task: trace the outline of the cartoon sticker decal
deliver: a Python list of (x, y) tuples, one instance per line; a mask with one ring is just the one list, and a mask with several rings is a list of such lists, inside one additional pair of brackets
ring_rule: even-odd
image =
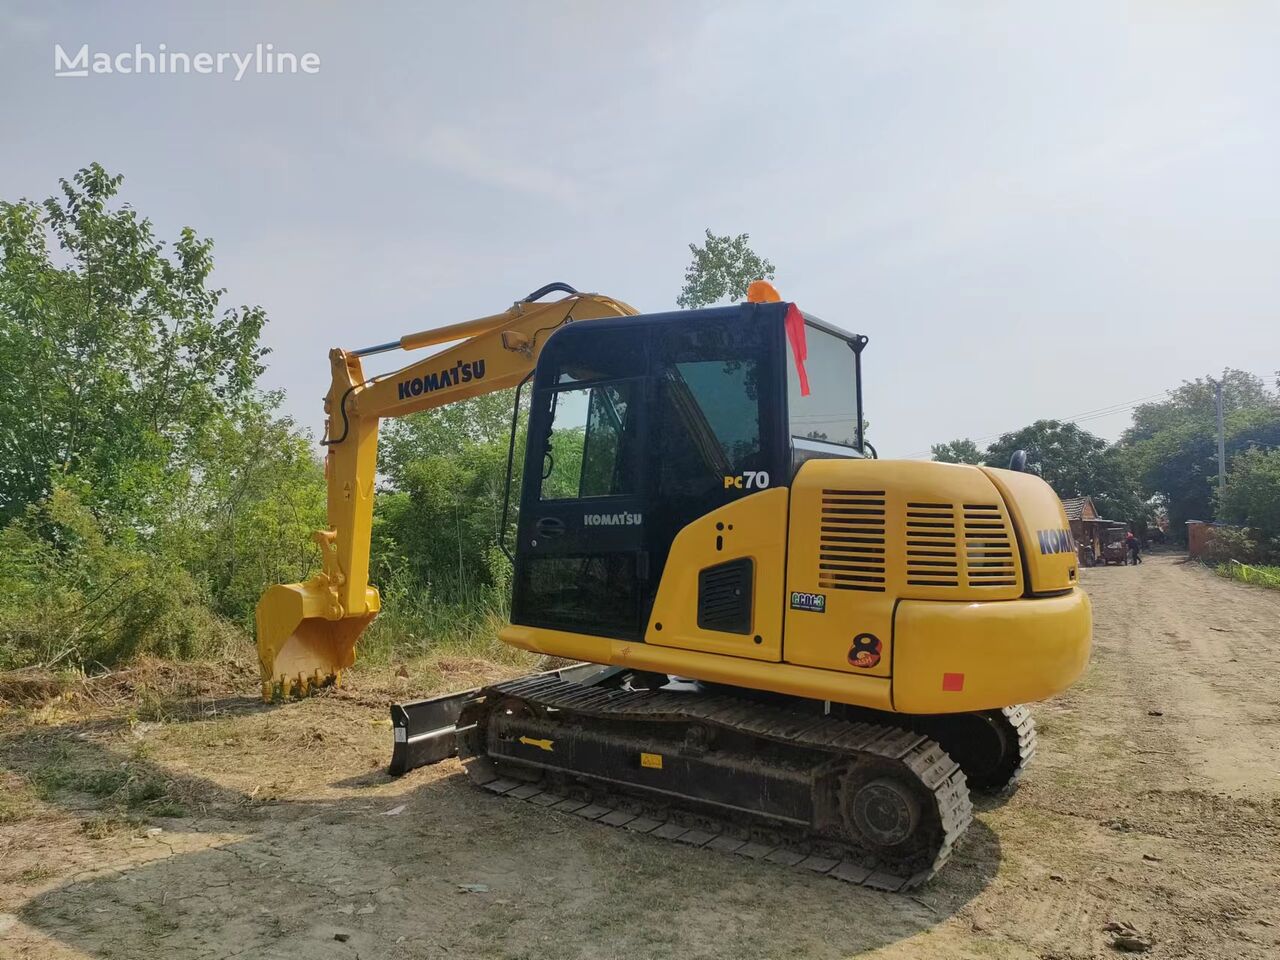
[(882, 643), (875, 635), (868, 633), (861, 633), (854, 638), (848, 657), (848, 661), (852, 666), (864, 669), (874, 668), (881, 660)]

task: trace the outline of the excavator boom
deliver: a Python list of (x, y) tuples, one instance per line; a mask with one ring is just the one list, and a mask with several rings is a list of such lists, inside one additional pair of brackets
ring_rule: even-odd
[[(330, 352), (332, 382), (325, 400), (326, 424), (327, 528), (313, 534), (321, 550), (322, 570), (306, 582), (268, 587), (256, 608), (257, 643), (264, 699), (306, 694), (311, 688), (339, 682), (342, 670), (354, 663), (356, 643), (380, 610), (380, 595), (368, 580), (379, 421), (449, 404), (518, 385), (532, 371), (549, 334), (566, 324), (583, 320), (634, 315), (638, 311), (622, 301), (598, 294), (578, 292), (566, 284), (552, 283), (536, 291), (500, 313), (404, 336), (396, 341), (353, 351), (335, 349)], [(448, 343), (452, 346), (391, 373), (366, 379), (361, 362), (364, 356), (398, 349), (411, 350)], [(546, 302), (541, 298), (557, 291), (567, 296)]]

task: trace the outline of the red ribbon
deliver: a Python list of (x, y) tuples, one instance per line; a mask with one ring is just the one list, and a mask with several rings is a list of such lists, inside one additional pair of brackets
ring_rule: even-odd
[(807, 358), (807, 347), (805, 325), (803, 314), (793, 302), (789, 305), (785, 320), (786, 333), (791, 347), (798, 376), (801, 396), (808, 396), (810, 392), (809, 383), (805, 366), (805, 362)]

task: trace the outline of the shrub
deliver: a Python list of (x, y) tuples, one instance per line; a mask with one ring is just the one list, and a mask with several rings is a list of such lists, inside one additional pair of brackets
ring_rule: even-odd
[(245, 642), (243, 635), (210, 611), (206, 594), (189, 574), (173, 559), (147, 553), (128, 537), (108, 538), (97, 518), (73, 492), (59, 486), (48, 499), (34, 505), (0, 532), (0, 668), (60, 664), (113, 666), (140, 654), (184, 658), (216, 657)]
[(1215, 566), (1234, 560), (1241, 563), (1257, 563), (1261, 561), (1260, 550), (1257, 540), (1245, 528), (1226, 526), (1215, 526), (1209, 536), (1200, 558), (1206, 563)]

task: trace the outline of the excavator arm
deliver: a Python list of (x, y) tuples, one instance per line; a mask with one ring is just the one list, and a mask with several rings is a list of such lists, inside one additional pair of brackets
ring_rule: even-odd
[[(355, 662), (355, 644), (381, 608), (378, 591), (368, 583), (379, 420), (401, 416), (517, 386), (533, 368), (547, 337), (561, 326), (574, 321), (633, 315), (638, 311), (620, 300), (579, 291), (555, 282), (537, 290), (502, 313), (404, 336), (397, 341), (354, 351), (335, 349), (330, 352), (332, 381), (325, 401), (326, 427), (327, 528), (313, 534), (322, 554), (321, 570), (307, 582), (272, 586), (265, 591), (256, 608), (257, 643), (264, 699), (306, 694), (312, 687), (340, 682), (341, 671)], [(362, 366), (363, 356), (399, 349), (412, 350), (448, 343), (455, 345), (394, 372), (366, 380)], [(541, 298), (554, 291), (568, 294), (560, 300), (541, 302)]]

